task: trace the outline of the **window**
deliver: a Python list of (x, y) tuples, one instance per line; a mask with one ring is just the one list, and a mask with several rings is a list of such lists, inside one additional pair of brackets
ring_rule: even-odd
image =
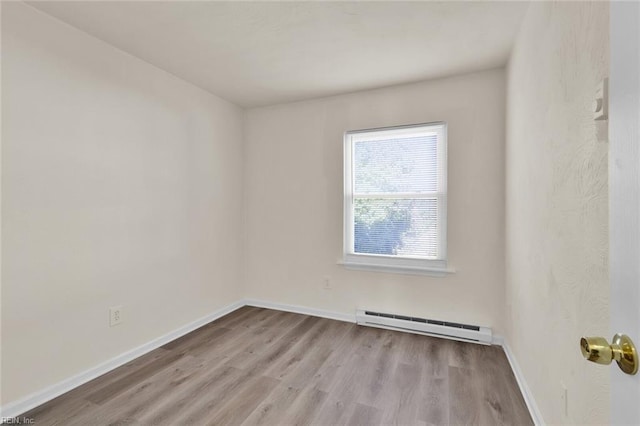
[(344, 264), (348, 267), (378, 270), (398, 270), (402, 272), (443, 274), (447, 272), (446, 255), (446, 206), (447, 202), (446, 167), (446, 123), (431, 123), (380, 129), (352, 131), (345, 133), (344, 169), (345, 173), (344, 232)]

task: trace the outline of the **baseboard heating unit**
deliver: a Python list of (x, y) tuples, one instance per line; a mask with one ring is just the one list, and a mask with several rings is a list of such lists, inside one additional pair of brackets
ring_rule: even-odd
[(411, 317), (397, 314), (391, 314), (365, 310), (356, 310), (356, 321), (358, 325), (362, 325), (422, 334), (437, 337), (489, 345), (492, 343), (492, 330), (486, 327), (422, 318)]

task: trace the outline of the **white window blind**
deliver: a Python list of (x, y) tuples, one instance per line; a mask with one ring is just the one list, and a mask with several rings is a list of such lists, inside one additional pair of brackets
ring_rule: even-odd
[(442, 123), (348, 132), (345, 135), (345, 227), (344, 262), (350, 264), (371, 265), (420, 269), (427, 268), (446, 268), (446, 125)]

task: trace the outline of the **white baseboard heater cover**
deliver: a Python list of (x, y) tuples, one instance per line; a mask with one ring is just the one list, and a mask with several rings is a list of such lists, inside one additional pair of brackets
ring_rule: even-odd
[(409, 332), (462, 341), (488, 345), (492, 344), (492, 332), (491, 328), (423, 318), (411, 317), (398, 314), (391, 314), (378, 312), (367, 310), (356, 310), (356, 324)]

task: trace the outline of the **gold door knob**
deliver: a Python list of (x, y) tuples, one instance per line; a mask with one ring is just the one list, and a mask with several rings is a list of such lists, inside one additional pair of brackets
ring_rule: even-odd
[(638, 372), (638, 356), (636, 348), (633, 342), (628, 336), (621, 334), (615, 334), (610, 345), (604, 337), (583, 337), (580, 342), (581, 350), (584, 357), (588, 360), (599, 364), (608, 365), (615, 359), (620, 369), (627, 374), (634, 375)]

